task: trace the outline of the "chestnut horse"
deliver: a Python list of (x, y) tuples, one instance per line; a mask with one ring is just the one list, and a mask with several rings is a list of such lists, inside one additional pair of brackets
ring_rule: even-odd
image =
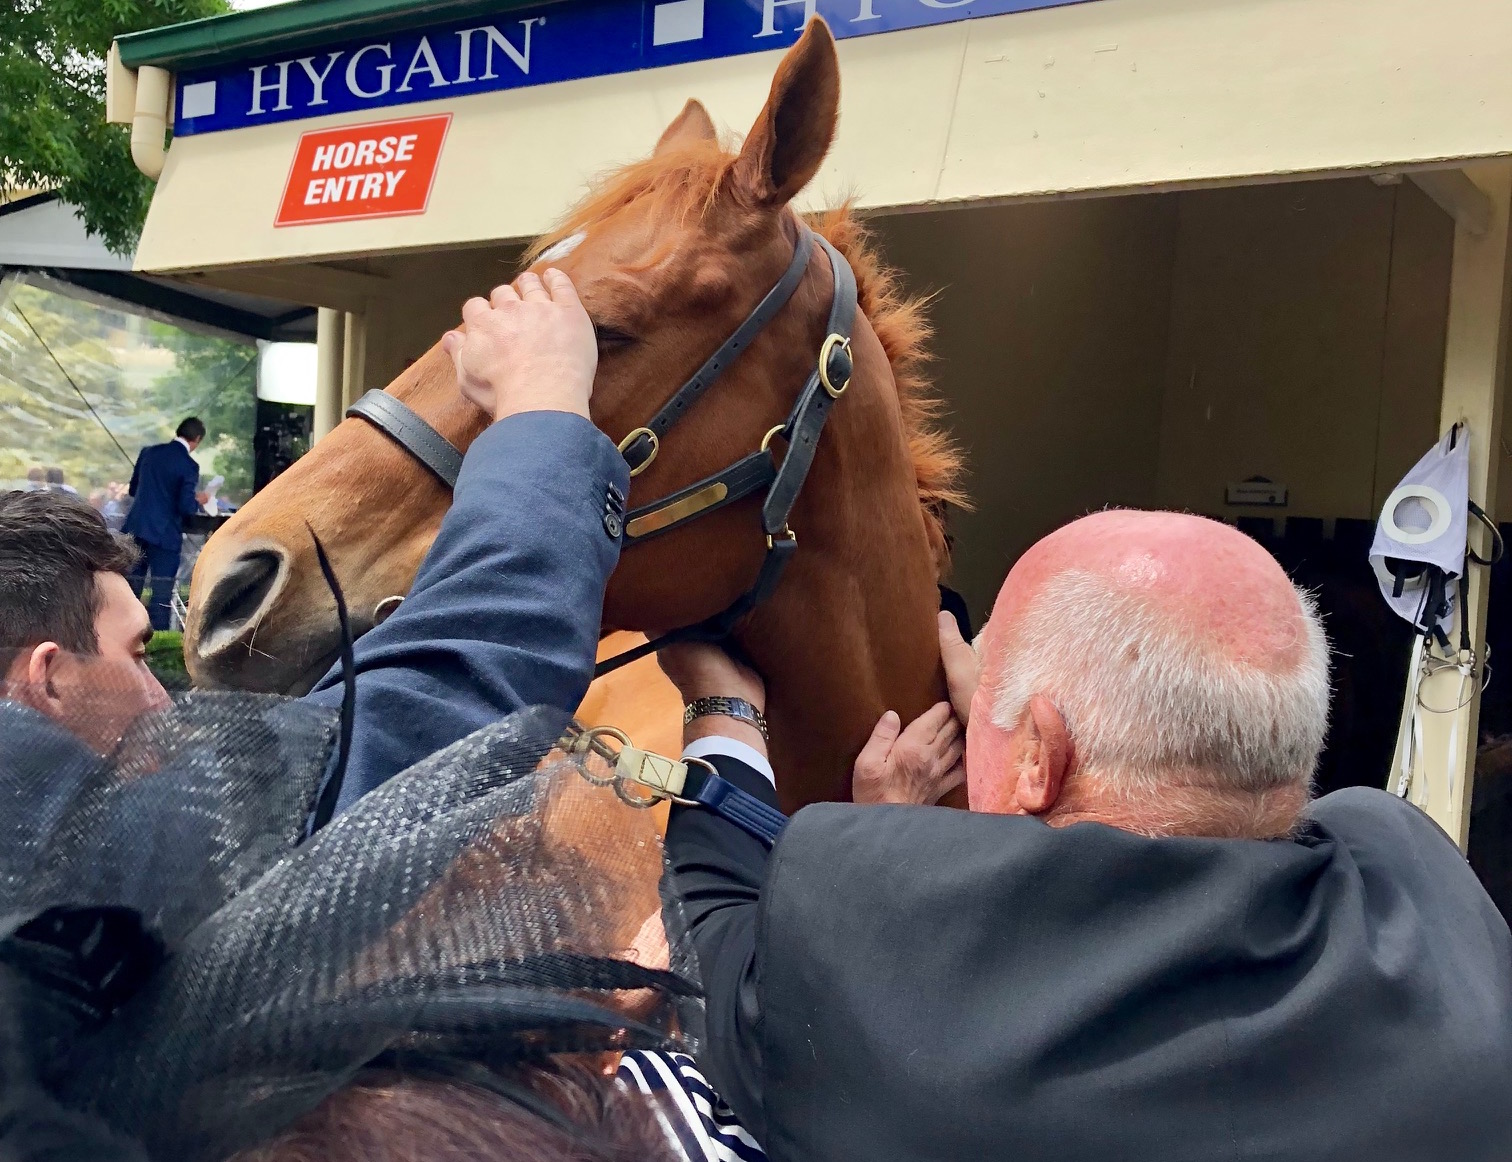
[[(853, 378), (831, 413), (790, 522), (800, 544), (773, 595), (742, 620), (732, 636), (768, 681), (772, 755), (784, 808), (848, 797), (853, 759), (885, 709), (910, 720), (945, 695), (937, 644), (938, 577), (946, 554), (939, 512), (957, 496), (958, 456), (934, 424), (937, 406), (920, 371), (927, 330), (918, 301), (908, 300), (868, 248), (860, 223), (841, 210), (817, 226), (855, 269), (859, 307), (852, 334)], [(526, 256), (539, 270), (543, 254), (572, 278), (598, 331), (601, 356), (591, 404), (594, 422), (617, 443), (642, 425), (728, 337), (791, 264), (802, 223), (788, 203), (814, 176), (830, 147), (838, 117), (839, 67), (830, 31), (814, 20), (778, 66), (766, 105), (737, 153), (722, 149), (707, 111), (693, 100), (665, 130), (652, 156), (610, 175)], [(319, 533), (358, 617), (406, 590), (449, 505), (448, 491), (400, 446), (359, 418), (351, 417), (247, 505), (209, 542), (196, 567), (185, 643), (188, 666), (197, 682), (269, 690), (306, 689), (331, 662), (338, 643), (334, 615), (305, 526)], [(632, 483), (631, 509), (662, 499), (750, 454), (787, 417), (824, 341), (834, 281), (829, 261), (817, 245), (792, 299), (663, 440), (658, 455)], [(655, 631), (696, 623), (726, 608), (750, 587), (767, 551), (758, 494), (626, 548), (606, 594), (603, 631)], [(437, 345), (387, 388), (462, 450), (481, 432), (486, 418), (458, 393), (451, 360)], [(646, 678), (646, 662), (621, 681), (676, 728), (675, 700)], [(590, 691), (591, 717), (636, 729), (617, 692)]]

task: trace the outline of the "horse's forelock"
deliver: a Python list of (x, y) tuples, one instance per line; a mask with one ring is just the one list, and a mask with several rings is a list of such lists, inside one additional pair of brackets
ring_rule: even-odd
[(649, 209), (659, 220), (676, 222), (681, 226), (700, 223), (713, 209), (736, 157), (714, 142), (692, 142), (623, 167), (600, 178), (585, 196), (553, 229), (536, 241), (525, 253), (526, 264), (535, 262), (550, 248), (577, 233), (588, 233), (631, 205), (650, 203)]

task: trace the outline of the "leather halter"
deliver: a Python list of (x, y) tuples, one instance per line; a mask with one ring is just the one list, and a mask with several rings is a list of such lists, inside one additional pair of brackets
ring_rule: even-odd
[(376, 389), (365, 393), (346, 410), (345, 415), (360, 417), (382, 431), (418, 460), (450, 489), (454, 489), (464, 454), (412, 409), (384, 390)]
[[(767, 551), (755, 582), (726, 609), (694, 625), (679, 628), (596, 665), (597, 677), (677, 641), (720, 641), (728, 637), (738, 621), (772, 594), (798, 542), (787, 522), (811, 467), (830, 408), (848, 388), (853, 370), (850, 342), (857, 306), (857, 286), (850, 264), (827, 240), (801, 224), (794, 255), (785, 273), (735, 331), (644, 425), (631, 431), (618, 446), (635, 477), (659, 454), (662, 437), (717, 380), (788, 302), (807, 273), (815, 242), (830, 260), (834, 283), (825, 337), (814, 364), (784, 423), (767, 432), (756, 451), (667, 497), (626, 513), (624, 539), (627, 548), (766, 489), (762, 512)], [(408, 406), (381, 389), (366, 392), (345, 414), (360, 417), (384, 432), (451, 488), (455, 485), (463, 454)], [(780, 435), (788, 446), (780, 462), (775, 462), (769, 446)]]

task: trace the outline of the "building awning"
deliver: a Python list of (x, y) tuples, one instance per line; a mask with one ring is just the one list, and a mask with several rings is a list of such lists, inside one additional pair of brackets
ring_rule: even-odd
[(132, 263), (131, 257), (113, 254), (97, 239), (91, 237), (74, 209), (60, 201), (55, 194), (42, 192), (0, 205), (0, 267), (63, 267), (85, 270), (130, 271)]
[(315, 312), (306, 305), (208, 286), (191, 289), (166, 279), (132, 272), (132, 257), (113, 254), (96, 238), (90, 237), (74, 209), (50, 193), (39, 193), (0, 206), (0, 273), (24, 273), (32, 282), (66, 284), (70, 294), (126, 306), (174, 323), (247, 338), (294, 341), (312, 340), (315, 335)]
[[(804, 200), (812, 208), (847, 197), (872, 210), (1173, 188), (1304, 175), (1423, 168), (1512, 153), (1512, 31), (1503, 0), (1441, 0), (1429, 10), (1418, 0), (1210, 0), (1089, 0), (841, 40), (842, 116), (836, 147)], [(700, 97), (720, 124), (743, 132), (764, 100), (780, 52), (773, 51), (310, 117), (175, 136), (137, 255), (137, 269), (159, 272), (226, 271), (271, 263), (332, 264), (374, 255), (476, 246), (534, 236), (580, 197), (591, 176), (645, 154), (688, 97)], [(423, 213), (275, 226), (303, 133), (441, 113), (450, 115)], [(402, 6), (386, 0), (325, 0), (229, 18), (295, 21), (298, 27), (255, 37), (206, 36), (208, 22), (122, 39), (121, 60), (190, 70), (179, 78), (204, 78), (206, 69), (275, 68), (277, 54), (301, 52), (321, 68), (320, 45), (353, 53), (353, 26), (319, 27), (321, 10), (416, 28), (418, 22), (459, 19), (483, 7), (453, 2)], [(307, 301), (358, 309), (361, 275), (310, 284)], [(820, 0), (816, 8), (837, 28), (884, 4), (922, 5), (926, 0)]]

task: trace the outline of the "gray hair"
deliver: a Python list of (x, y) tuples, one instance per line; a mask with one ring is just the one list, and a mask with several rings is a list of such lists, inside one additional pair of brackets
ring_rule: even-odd
[(1172, 774), (1201, 776), (1217, 788), (1258, 793), (1310, 781), (1325, 735), (1329, 699), (1328, 646), (1314, 601), (1298, 589), (1305, 639), (1301, 661), (1289, 672), (1272, 672), (1226, 655), (1216, 644), (1157, 604), (1091, 573), (1071, 570), (1048, 581), (1017, 621), (1002, 653), (1001, 673), (987, 677), (996, 682), (991, 720), (1004, 731), (1017, 727), (1033, 695), (1047, 696), (1066, 720), (1081, 772), (1114, 791), (1141, 796), (1156, 794)]

